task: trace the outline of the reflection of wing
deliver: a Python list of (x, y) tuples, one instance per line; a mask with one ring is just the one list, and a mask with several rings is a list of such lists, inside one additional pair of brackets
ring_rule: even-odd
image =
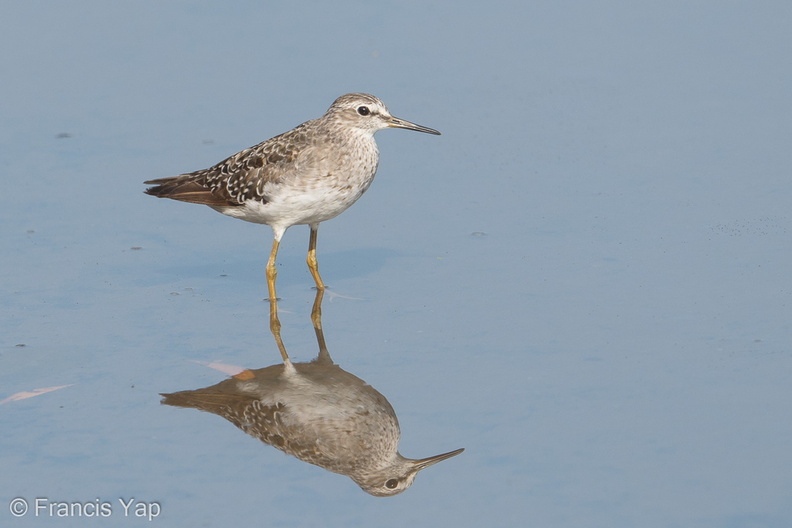
[(258, 400), (253, 400), (242, 411), (241, 419), (228, 418), (231, 422), (244, 431), (270, 445), (307, 462), (323, 466), (327, 464), (325, 457), (314, 440), (313, 436), (309, 438), (305, 436), (303, 431), (296, 427), (289, 426), (284, 423), (283, 415), (288, 412), (286, 404), (265, 405)]
[(216, 414), (223, 417), (245, 432), (276, 448), (307, 462), (325, 467), (328, 462), (326, 457), (312, 439), (303, 438), (303, 433), (296, 427), (286, 425), (282, 417), (287, 410), (287, 405), (279, 402), (272, 405), (265, 405), (258, 399), (248, 395), (211, 392), (203, 392), (199, 390), (165, 394), (162, 403), (174, 406), (194, 408)]
[(247, 200), (255, 200), (264, 203), (268, 202), (267, 191), (271, 185), (283, 182), (296, 168), (296, 161), (300, 154), (310, 143), (305, 132), (306, 123), (292, 130), (244, 150), (209, 168), (173, 177), (150, 180), (144, 183), (157, 185), (146, 190), (146, 194), (213, 206), (233, 206), (240, 205)]

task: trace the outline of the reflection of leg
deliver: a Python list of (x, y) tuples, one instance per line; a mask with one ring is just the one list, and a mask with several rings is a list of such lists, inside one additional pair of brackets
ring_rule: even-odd
[(322, 289), (317, 289), (316, 295), (311, 314), (311, 318), (315, 331), (319, 348), (319, 352), (317, 360), (320, 362), (332, 363), (332, 360), (327, 349), (324, 336), (321, 319), (322, 315), (321, 309), (321, 305), (324, 293)]
[(325, 289), (325, 286), (318, 271), (318, 263), (316, 257), (316, 246), (317, 240), (318, 224), (310, 226), (310, 234), (308, 255), (306, 261), (315, 282), (317, 290), (321, 291)]
[(287, 352), (281, 337), (281, 324), (279, 320), (278, 313), (277, 299), (272, 295), (269, 300), (270, 304), (270, 328), (275, 340), (283, 360), (285, 364), (290, 365), (290, 360)]
[(269, 298), (270, 306), (270, 329), (273, 335), (283, 360), (287, 364), (291, 364), (281, 337), (281, 324), (279, 320), (278, 313), (277, 298), (275, 286), (275, 280), (277, 275), (277, 271), (275, 265), (279, 244), (280, 237), (276, 234), (274, 238), (271, 252), (266, 269), (266, 274)]

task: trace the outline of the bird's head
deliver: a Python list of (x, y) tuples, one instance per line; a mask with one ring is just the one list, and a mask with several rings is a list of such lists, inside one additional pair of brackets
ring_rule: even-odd
[(340, 96), (331, 106), (325, 115), (345, 125), (369, 131), (373, 134), (377, 131), (387, 128), (402, 128), (437, 135), (441, 135), (438, 131), (392, 116), (384, 103), (378, 98), (370, 94), (358, 93), (351, 93)]

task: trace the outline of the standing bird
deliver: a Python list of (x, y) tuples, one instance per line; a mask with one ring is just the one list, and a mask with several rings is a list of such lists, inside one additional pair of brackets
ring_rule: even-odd
[(325, 288), (318, 270), (316, 255), (317, 230), (320, 223), (335, 217), (352, 205), (370, 186), (378, 167), (379, 153), (373, 134), (390, 126), (438, 135), (438, 131), (394, 117), (380, 99), (370, 94), (352, 93), (338, 97), (322, 117), (306, 122), (287, 132), (244, 150), (209, 168), (179, 176), (145, 181), (153, 186), (144, 192), (154, 196), (207, 205), (224, 214), (251, 222), (271, 225), (274, 239), (266, 270), (268, 289), (271, 302), (276, 298), (275, 284), (276, 272), (275, 263), (280, 240), (287, 229), (293, 225), (306, 224), (311, 227), (307, 263), (318, 290)]

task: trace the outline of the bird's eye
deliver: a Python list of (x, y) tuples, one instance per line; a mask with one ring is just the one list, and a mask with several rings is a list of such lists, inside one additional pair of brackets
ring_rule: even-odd
[(399, 480), (394, 478), (395, 479), (390, 479), (386, 481), (385, 486), (389, 489), (394, 489), (398, 486)]
[(366, 106), (361, 106), (357, 108), (357, 110), (358, 114), (362, 116), (366, 116), (370, 114), (370, 109)]

